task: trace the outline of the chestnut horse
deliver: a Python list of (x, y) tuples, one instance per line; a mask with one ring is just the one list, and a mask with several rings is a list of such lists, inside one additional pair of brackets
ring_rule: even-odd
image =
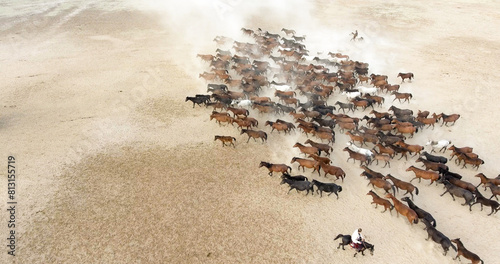
[(422, 170), (417, 168), (413, 166), (411, 166), (405, 170), (408, 171), (412, 171), (415, 173), (415, 177), (411, 180), (409, 181), (411, 182), (415, 179), (419, 178), (419, 182), (421, 182), (421, 179), (427, 179), (431, 180), (431, 183), (428, 185), (432, 185), (432, 183), (438, 180), (440, 176), (439, 175), (438, 173), (431, 171)]
[(400, 93), (396, 91), (393, 91), (391, 94), (395, 96), (394, 100), (391, 102), (393, 102), (397, 99), (401, 104), (401, 99), (403, 99), (403, 103), (407, 101), (410, 103), (410, 99), (412, 99), (412, 94), (410, 93)]
[(367, 194), (367, 195), (371, 195), (373, 200), (371, 204), (375, 204), (376, 205), (375, 207), (376, 209), (378, 205), (380, 205), (384, 206), (385, 210), (381, 212), (384, 213), (388, 208), (390, 211), (391, 216), (392, 214), (392, 210), (394, 207), (390, 202), (389, 200), (384, 199), (379, 196), (374, 192), (371, 189)]
[(411, 225), (419, 223), (418, 222), (418, 216), (416, 212), (404, 204), (391, 194), (387, 193), (385, 197), (390, 199), (392, 200), (398, 216), (401, 214), (404, 216), (406, 216)]
[(410, 193), (411, 197), (412, 201), (413, 199), (413, 191), (415, 190), (417, 196), (419, 193), (419, 191), (417, 187), (410, 183), (402, 180), (398, 179), (390, 174), (388, 174), (388, 175), (383, 178), (386, 179), (390, 179), (394, 184), (394, 185), (398, 191), (399, 189), (406, 190), (407, 191), (403, 195)]
[(259, 169), (261, 167), (266, 167), (269, 171), (269, 176), (272, 176), (272, 173), (275, 172), (280, 172), (283, 174), (288, 172), (289, 169), (291, 174), (292, 169), (291, 167), (285, 164), (275, 164), (262, 161), (261, 161), (259, 165)]
[(475, 175), (475, 177), (479, 177), (481, 181), (477, 186), (478, 187), (482, 184), (484, 184), (485, 185), (485, 189), (486, 191), (486, 184), (489, 183), (493, 184), (494, 185), (499, 186), (500, 184), (500, 179), (498, 178), (490, 178), (486, 177), (483, 173), (478, 173), (480, 174)]
[(342, 182), (343, 182), (346, 175), (342, 168), (335, 166), (327, 164), (321, 161), (317, 161), (319, 162), (315, 165), (315, 169), (319, 172), (318, 173), (321, 177), (320, 170), (321, 168), (325, 172), (324, 176), (326, 177), (327, 174), (330, 174), (336, 177), (336, 180), (340, 178), (341, 178)]

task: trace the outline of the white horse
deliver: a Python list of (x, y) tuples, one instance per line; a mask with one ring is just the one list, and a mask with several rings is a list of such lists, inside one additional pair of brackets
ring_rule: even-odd
[(247, 109), (252, 105), (252, 101), (247, 99), (243, 99), (245, 100), (232, 100), (231, 105), (236, 105), (242, 108), (246, 108)]
[(345, 96), (349, 99), (354, 99), (356, 97), (361, 96), (361, 92), (357, 91), (359, 92), (344, 92), (346, 91), (342, 92), (342, 95), (347, 95)]
[(426, 145), (430, 145), (432, 148), (431, 153), (435, 151), (435, 149), (439, 149), (439, 152), (444, 151), (442, 152), (446, 151), (446, 148), (452, 143), (450, 142), (452, 141), (443, 139), (438, 141), (429, 140), (426, 144)]
[(378, 93), (378, 88), (376, 87), (368, 87), (360, 86), (356, 88), (361, 92), (361, 93), (366, 94), (374, 95)]
[(287, 85), (279, 85), (273, 84), (272, 83), (271, 88), (273, 88), (280, 91), (284, 92), (288, 91), (292, 91), (293, 90), (291, 86)]
[(347, 145), (351, 150), (364, 155), (370, 158), (373, 158), (374, 156), (373, 152), (371, 150), (363, 148), (358, 147), (351, 142), (346, 142)]

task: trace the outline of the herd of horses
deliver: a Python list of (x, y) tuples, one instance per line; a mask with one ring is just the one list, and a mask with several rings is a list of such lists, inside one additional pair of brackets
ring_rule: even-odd
[[(470, 165), (477, 170), (485, 162), (469, 147), (456, 147), (448, 140), (428, 141), (424, 146), (408, 142), (415, 134), (433, 128), (439, 123), (443, 126), (453, 126), (461, 114), (439, 114), (421, 110), (415, 115), (413, 110), (391, 105), (386, 111), (382, 111), (387, 96), (393, 96), (391, 103), (409, 103), (413, 96), (410, 92), (400, 92), (402, 83), (411, 83), (415, 75), (410, 72), (400, 72), (401, 84), (390, 84), (388, 75), (369, 73), (369, 63), (351, 60), (346, 54), (329, 52), (325, 58), (309, 56), (309, 51), (303, 43), (305, 36), (296, 36), (294, 30), (282, 29), (286, 36), (258, 29), (254, 30), (242, 28), (243, 34), (252, 41), (242, 43), (220, 35), (214, 39), (219, 47), (232, 44), (227, 50), (218, 47), (215, 54), (197, 54), (201, 59), (210, 65), (209, 71), (198, 75), (207, 82), (207, 94), (198, 94), (185, 98), (196, 106), (212, 108), (209, 118), (221, 126), (235, 126), (240, 135), (247, 134), (246, 144), (251, 140), (265, 144), (272, 133), (288, 136), (299, 133), (309, 138), (304, 142), (297, 142), (291, 147), (298, 149), (300, 155), (293, 157), (289, 164), (263, 161), (258, 165), (267, 169), (270, 176), (281, 173), (281, 184), (287, 184), (290, 191), (318, 193), (321, 198), (323, 192), (336, 195), (338, 200), (343, 187), (332, 182), (324, 182), (301, 175), (292, 175), (292, 163), (297, 163), (299, 172), (308, 170), (326, 178), (328, 173), (343, 182), (347, 175), (342, 168), (333, 165), (330, 157), (337, 133), (347, 135), (348, 143), (342, 150), (346, 152), (347, 161), (358, 162), (363, 170), (361, 174), (373, 188), (367, 194), (373, 197), (372, 204), (381, 205), (392, 214), (392, 210), (406, 217), (411, 225), (421, 222), (425, 224), (429, 239), (441, 244), (445, 255), (450, 247), (457, 250), (452, 243), (457, 243), (459, 254), (467, 258), (475, 254), (466, 250), (459, 239), (450, 240), (437, 229), (434, 217), (414, 203), (414, 194), (419, 195), (419, 188), (411, 182), (417, 179), (443, 185), (446, 190), (441, 196), (449, 193), (453, 199), (460, 196), (471, 211), (474, 204), (491, 207), (491, 215), (500, 209), (498, 202), (494, 200), (500, 192), (500, 179), (487, 178), (482, 172), (476, 175), (481, 181), (477, 186), (463, 180), (461, 175), (451, 171), (447, 163), (455, 157), (455, 163), (465, 169)], [(415, 176), (409, 182), (389, 174), (384, 175), (368, 167), (383, 161), (384, 168), (397, 156), (406, 160), (415, 158), (414, 163), (405, 170)], [(222, 147), (229, 146), (236, 147), (236, 137), (232, 135), (216, 135), (214, 139), (222, 141)], [(488, 199), (477, 189), (481, 184), (492, 191), (492, 196)], [(452, 152), (450, 159), (437, 154), (448, 150)], [(340, 246), (346, 245), (347, 236), (339, 235), (342, 239)], [(366, 242), (366, 248), (373, 254), (374, 246)], [(406, 191), (401, 199), (396, 198), (399, 190)], [(368, 112), (361, 118), (354, 114)], [(431, 148), (430, 153), (423, 151), (425, 147)], [(383, 190), (383, 195), (376, 194), (378, 189)], [(259, 129), (259, 123), (263, 123), (265, 128)]]

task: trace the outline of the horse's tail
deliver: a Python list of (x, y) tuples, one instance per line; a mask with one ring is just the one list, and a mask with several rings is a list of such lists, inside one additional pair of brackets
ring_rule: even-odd
[(336, 240), (343, 237), (343, 234), (339, 234), (333, 239)]
[(419, 189), (416, 187), (415, 186), (416, 191), (416, 195), (420, 194), (419, 193)]
[(451, 247), (457, 252), (457, 249), (453, 243), (450, 243)]
[(394, 185), (391, 185), (392, 191), (393, 189), (393, 194), (396, 195), (396, 190)]
[(414, 219), (413, 223), (416, 224), (418, 223), (418, 217)]
[(287, 166), (290, 171), (291, 174), (292, 171), (292, 167), (288, 166)]

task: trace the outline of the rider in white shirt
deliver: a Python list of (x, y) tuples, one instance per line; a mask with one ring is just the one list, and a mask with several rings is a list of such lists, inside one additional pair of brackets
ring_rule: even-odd
[(364, 237), (361, 232), (362, 232), (362, 230), (361, 228), (357, 228), (353, 233), (351, 237), (351, 239), (355, 247), (358, 251), (363, 247), (363, 242), (365, 241)]

